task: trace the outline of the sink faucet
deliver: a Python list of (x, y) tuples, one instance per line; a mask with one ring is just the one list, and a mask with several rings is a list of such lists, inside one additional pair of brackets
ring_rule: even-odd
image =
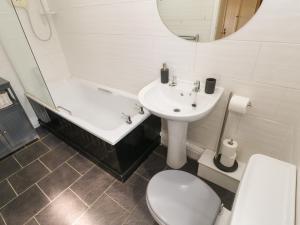
[(197, 92), (196, 93), (200, 91), (200, 81), (198, 80), (194, 82), (194, 85), (193, 92)]
[(135, 104), (135, 106), (138, 110), (138, 113), (142, 115), (146, 112), (144, 112), (144, 107), (139, 105), (140, 104)]
[(174, 87), (177, 85), (177, 77), (176, 76), (172, 76), (172, 80), (169, 85), (169, 86)]

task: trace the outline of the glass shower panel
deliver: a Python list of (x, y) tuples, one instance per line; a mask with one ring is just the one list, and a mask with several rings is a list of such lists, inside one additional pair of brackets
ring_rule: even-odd
[(27, 94), (33, 97), (51, 108), (55, 108), (53, 101), (43, 77), (37, 64), (22, 28), (20, 24), (16, 13), (10, 0), (0, 0), (0, 43), (14, 68)]

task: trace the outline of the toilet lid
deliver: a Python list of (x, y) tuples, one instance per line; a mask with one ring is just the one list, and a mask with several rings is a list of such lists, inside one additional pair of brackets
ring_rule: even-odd
[(198, 178), (188, 173), (177, 170), (168, 170), (156, 174), (150, 181), (147, 188), (147, 199), (150, 210), (164, 223), (168, 225), (213, 225), (218, 214), (219, 214), (221, 202), (217, 195), (208, 185)]

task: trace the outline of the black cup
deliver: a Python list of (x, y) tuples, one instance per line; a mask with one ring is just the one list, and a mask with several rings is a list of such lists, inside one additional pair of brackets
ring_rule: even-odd
[(206, 79), (205, 89), (205, 93), (209, 94), (213, 94), (215, 90), (216, 83), (216, 79), (214, 78), (210, 78)]

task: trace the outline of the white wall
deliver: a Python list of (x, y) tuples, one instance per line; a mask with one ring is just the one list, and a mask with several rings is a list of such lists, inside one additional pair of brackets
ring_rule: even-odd
[[(197, 44), (179, 39), (169, 32), (160, 19), (158, 14), (155, 0), (50, 0), (49, 4), (51, 9), (57, 12), (53, 19), (72, 75), (106, 85), (136, 93), (144, 86), (158, 77), (161, 64), (166, 61), (171, 68), (171, 73), (186, 79), (204, 79), (209, 76), (218, 77), (218, 84), (224, 86), (228, 91), (233, 90), (236, 94), (248, 96), (252, 99), (253, 106), (249, 113), (238, 123), (236, 136), (240, 145), (240, 159), (246, 161), (252, 153), (263, 153), (286, 161), (295, 162), (294, 157), (295, 150), (300, 150), (295, 146), (300, 122), (300, 26), (300, 2), (296, 0), (265, 0), (261, 8), (254, 19), (237, 33), (225, 40), (204, 44)], [(225, 105), (225, 96), (209, 117), (201, 121), (191, 124), (189, 131), (189, 139), (200, 147), (215, 149)]]

